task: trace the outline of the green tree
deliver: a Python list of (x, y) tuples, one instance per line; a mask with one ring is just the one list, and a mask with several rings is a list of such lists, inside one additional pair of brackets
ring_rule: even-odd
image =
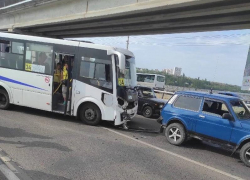
[(195, 78), (186, 77), (184, 73), (183, 74), (181, 77), (168, 74), (162, 71), (163, 72), (157, 72), (154, 70), (145, 69), (137, 68), (137, 72), (139, 73), (143, 73), (158, 74), (165, 75), (165, 79), (166, 85), (178, 86), (185, 87), (193, 88), (198, 89), (206, 89), (210, 90), (212, 87), (213, 89), (214, 90), (228, 91), (237, 92), (247, 92), (245, 91), (241, 91), (241, 87), (239, 86), (226, 84), (215, 82), (208, 81), (207, 79), (202, 80), (202, 79), (199, 78), (201, 77)]

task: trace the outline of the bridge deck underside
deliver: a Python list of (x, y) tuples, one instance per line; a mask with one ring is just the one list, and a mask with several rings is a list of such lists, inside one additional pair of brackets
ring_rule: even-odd
[(34, 34), (44, 36), (61, 38), (80, 37), (92, 37), (134, 35), (159, 34), (168, 33), (185, 33), (190, 32), (213, 31), (225, 30), (246, 29), (250, 28), (250, 0), (211, 0), (209, 1), (197, 1), (190, 3), (184, 3), (175, 5), (171, 5), (135, 11), (131, 11), (103, 16), (88, 18), (82, 18), (75, 20), (64, 21), (53, 23), (34, 25), (23, 27), (16, 27), (15, 31), (29, 34)]

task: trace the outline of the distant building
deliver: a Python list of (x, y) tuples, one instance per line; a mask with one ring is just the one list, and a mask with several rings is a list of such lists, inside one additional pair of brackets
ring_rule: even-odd
[(181, 76), (181, 74), (182, 68), (176, 67), (173, 69), (173, 75), (177, 76)]
[(164, 70), (166, 73), (167, 74), (173, 75), (173, 69), (166, 69)]

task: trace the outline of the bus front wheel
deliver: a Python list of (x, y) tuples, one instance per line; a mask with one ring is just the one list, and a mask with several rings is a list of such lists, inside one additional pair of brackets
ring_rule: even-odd
[(95, 104), (91, 103), (86, 103), (81, 106), (80, 113), (80, 117), (81, 121), (88, 125), (90, 125), (94, 126), (99, 124), (101, 120), (101, 113), (99, 109)]
[(5, 110), (9, 108), (10, 105), (8, 93), (6, 91), (2, 89), (0, 89), (0, 109), (1, 109)]

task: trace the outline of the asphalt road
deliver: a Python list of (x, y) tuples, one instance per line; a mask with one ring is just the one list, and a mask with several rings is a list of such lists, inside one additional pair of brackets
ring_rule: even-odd
[[(174, 146), (167, 143), (165, 138), (162, 134), (142, 132), (126, 131), (116, 128), (107, 123), (103, 123), (98, 127), (87, 126), (72, 117), (65, 117), (61, 115), (46, 112), (29, 108), (14, 106), (11, 110), (5, 111), (0, 111), (0, 148), (4, 150), (24, 171), (30, 177), (35, 180), (66, 180), (70, 179), (83, 180), (87, 180), (108, 179), (113, 180), (122, 179), (135, 180), (182, 179), (200, 179), (250, 179), (250, 169), (244, 166), (240, 161), (238, 155), (230, 157), (230, 152), (202, 143), (196, 141), (192, 141), (181, 147)], [(159, 124), (153, 119), (148, 119), (138, 116), (128, 125), (135, 128), (144, 128), (154, 130), (159, 130)]]

